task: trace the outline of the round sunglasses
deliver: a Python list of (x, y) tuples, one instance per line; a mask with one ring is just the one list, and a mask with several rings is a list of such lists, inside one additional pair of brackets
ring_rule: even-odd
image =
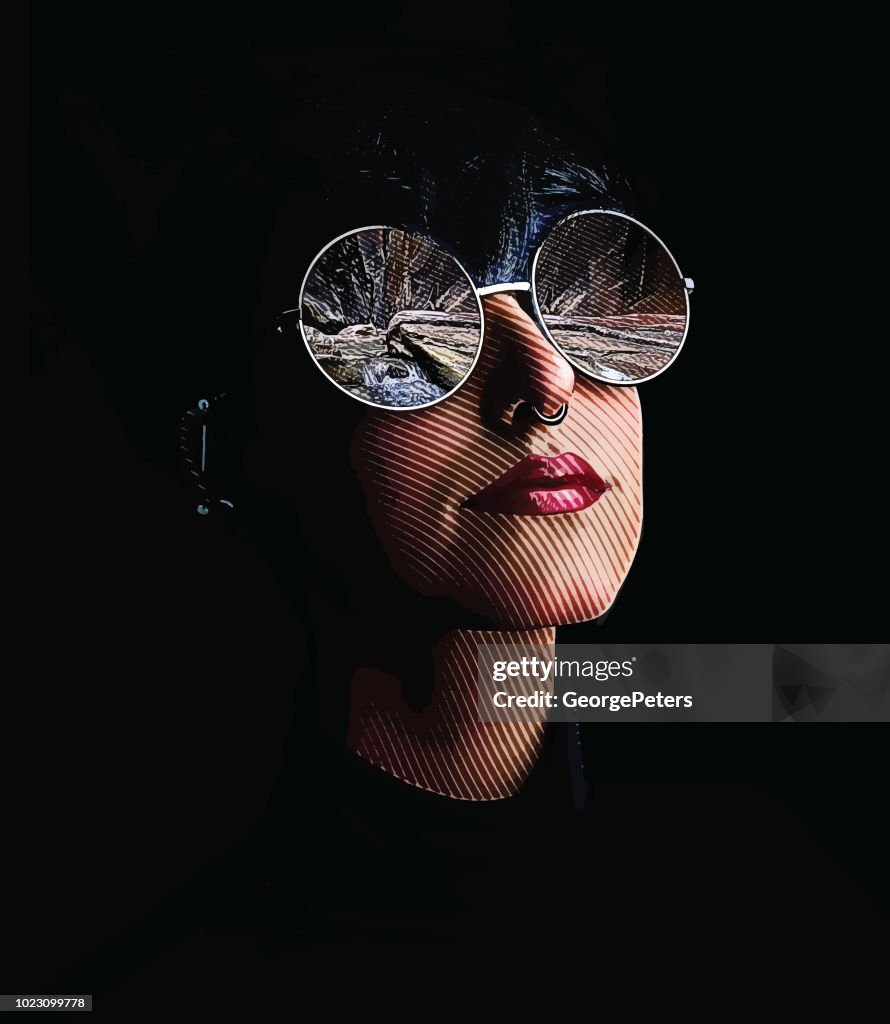
[(470, 375), (480, 355), (484, 331), (483, 296), (501, 292), (529, 291), (536, 320), (546, 337), (577, 371), (594, 380), (612, 385), (634, 385), (656, 378), (677, 358), (688, 332), (692, 280), (683, 276), (671, 252), (651, 230), (627, 214), (590, 209), (571, 214), (553, 226), (533, 256), (530, 282), (507, 282), (478, 287), (456, 257), (428, 235), (396, 227), (368, 226), (345, 233), (328, 243), (313, 260), (302, 283), (297, 311), (300, 331), (313, 361), (340, 390), (367, 404), (384, 409), (421, 409), (437, 403), (452, 395)]

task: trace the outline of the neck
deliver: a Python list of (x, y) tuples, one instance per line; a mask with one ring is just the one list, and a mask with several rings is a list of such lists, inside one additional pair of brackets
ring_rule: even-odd
[[(477, 644), (552, 645), (555, 632), (551, 627), (527, 631), (448, 630), (433, 646), (432, 666), (388, 668), (361, 667), (353, 670), (350, 688), (348, 744), (356, 754), (391, 775), (426, 790), (459, 800), (498, 800), (515, 794), (535, 764), (543, 736), (542, 722), (482, 723), (477, 717)], [(432, 675), (427, 685), (419, 687), (423, 695), (417, 699), (417, 678), (406, 679), (407, 672), (414, 676)]]

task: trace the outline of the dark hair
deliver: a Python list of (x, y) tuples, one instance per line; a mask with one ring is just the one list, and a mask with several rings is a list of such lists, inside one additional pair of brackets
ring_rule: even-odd
[[(432, 234), (452, 248), (480, 285), (525, 274), (524, 260), (548, 223), (563, 213), (586, 206), (630, 210), (631, 189), (615, 168), (612, 150), (598, 135), (595, 117), (572, 122), (549, 91), (525, 90), (528, 106), (501, 82), (502, 75), (523, 75), (528, 82), (542, 81), (542, 68), (520, 63), (487, 76), (487, 81), (467, 81), (467, 69), (451, 54), (421, 73), (405, 53), (395, 50), (389, 56), (378, 55), (366, 77), (352, 67), (353, 83), (340, 84), (317, 97), (305, 84), (298, 100), (269, 115), (263, 131), (244, 160), (225, 179), (225, 193), (234, 203), (263, 203), (268, 242), (264, 254), (239, 252), (235, 259), (253, 261), (242, 277), (241, 292), (254, 298), (255, 329), (262, 332), (279, 310), (295, 306), (302, 276), (319, 249), (336, 236), (366, 224), (389, 224), (418, 228)], [(215, 253), (230, 260), (224, 244)]]

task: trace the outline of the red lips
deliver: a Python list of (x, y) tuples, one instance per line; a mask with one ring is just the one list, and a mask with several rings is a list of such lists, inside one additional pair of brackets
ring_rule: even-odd
[(583, 458), (573, 453), (565, 453), (552, 458), (529, 455), (465, 503), (464, 507), (487, 513), (496, 513), (518, 515), (550, 515), (580, 511), (592, 505), (610, 488)]

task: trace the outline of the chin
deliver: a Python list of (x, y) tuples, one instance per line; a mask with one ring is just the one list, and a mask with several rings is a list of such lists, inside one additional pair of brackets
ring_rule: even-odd
[(401, 560), (398, 566), (403, 581), (424, 596), (446, 598), (469, 612), (474, 620), (481, 619), (493, 629), (519, 630), (570, 625), (592, 620), (606, 613), (614, 602), (625, 579), (636, 549), (636, 544), (620, 562), (591, 558), (591, 546), (550, 546), (547, 558), (542, 557), (541, 550), (522, 545), (511, 549), (465, 546), (451, 549), (453, 558), (426, 572), (413, 571), (419, 567), (411, 559)]
[(578, 593), (570, 600), (565, 600), (558, 591), (548, 591), (544, 586), (539, 599), (532, 599), (519, 606), (509, 602), (498, 601), (489, 594), (456, 596), (459, 603), (488, 621), (492, 629), (521, 630), (565, 626), (594, 620), (608, 611), (617, 596), (617, 591), (606, 595), (598, 593)]

